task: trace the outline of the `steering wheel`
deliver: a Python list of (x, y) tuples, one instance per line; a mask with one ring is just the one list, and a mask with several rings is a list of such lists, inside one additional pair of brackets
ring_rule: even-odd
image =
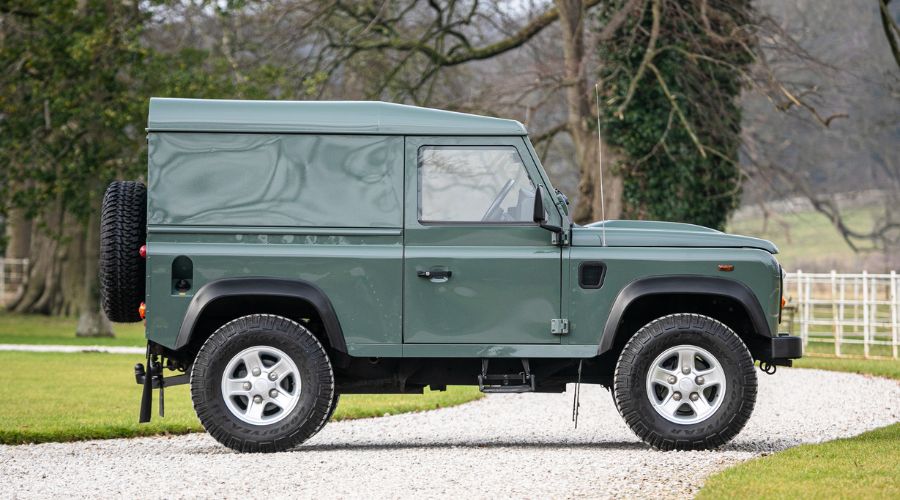
[(505, 199), (515, 182), (515, 179), (509, 179), (500, 190), (497, 195), (488, 208), (481, 220), (482, 222), (489, 221), (493, 218), (494, 214), (499, 208), (501, 203)]

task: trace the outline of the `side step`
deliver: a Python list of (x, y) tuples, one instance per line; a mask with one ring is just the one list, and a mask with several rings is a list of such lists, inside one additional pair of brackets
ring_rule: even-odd
[(487, 374), (489, 359), (483, 359), (481, 373), (478, 377), (480, 392), (487, 393), (514, 393), (535, 392), (535, 377), (530, 371), (529, 361), (526, 359), (522, 359), (523, 371), (516, 374)]

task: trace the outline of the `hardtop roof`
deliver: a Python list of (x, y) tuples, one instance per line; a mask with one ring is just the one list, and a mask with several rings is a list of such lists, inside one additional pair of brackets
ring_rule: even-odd
[(528, 134), (525, 128), (519, 121), (421, 107), (374, 101), (295, 101), (227, 100), (164, 98), (151, 98), (148, 123), (148, 130), (152, 132), (170, 131), (199, 132), (239, 132), (258, 133), (263, 132), (395, 135), (486, 135), (503, 136)]

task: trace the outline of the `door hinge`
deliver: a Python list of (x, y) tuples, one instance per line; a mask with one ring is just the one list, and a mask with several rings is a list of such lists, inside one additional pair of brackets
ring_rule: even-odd
[(555, 233), (551, 233), (551, 244), (559, 246), (565, 246), (569, 244), (569, 237), (567, 232), (563, 232), (557, 233), (553, 232)]
[(565, 335), (569, 333), (569, 319), (551, 319), (551, 333), (555, 335)]

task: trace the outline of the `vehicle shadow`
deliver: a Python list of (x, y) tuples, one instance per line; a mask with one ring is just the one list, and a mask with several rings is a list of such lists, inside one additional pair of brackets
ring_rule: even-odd
[[(446, 441), (423, 443), (408, 442), (360, 443), (311, 443), (302, 445), (290, 451), (304, 451), (370, 450), (379, 451), (387, 450), (467, 449), (483, 449), (506, 448), (556, 450), (642, 450), (668, 454), (669, 451), (655, 450), (644, 443), (633, 441), (575, 441), (557, 440), (555, 441)], [(802, 444), (800, 440), (789, 442), (778, 440), (761, 439), (752, 441), (736, 440), (714, 449), (695, 451), (699, 453), (736, 452), (764, 453), (775, 452)]]
[[(545, 441), (494, 441), (490, 442), (474, 441), (440, 441), (427, 443), (405, 442), (358, 443), (347, 442), (343, 443), (314, 443), (304, 444), (284, 453), (298, 453), (348, 451), (385, 451), (458, 449), (465, 450), (494, 449), (502, 448), (519, 449), (568, 450), (652, 450), (648, 446), (642, 443), (633, 441), (599, 441), (595, 442)], [(186, 452), (192, 455), (201, 455), (231, 453), (237, 453), (223, 446), (215, 444), (199, 446)]]
[[(310, 443), (301, 445), (284, 453), (299, 453), (345, 451), (384, 451), (457, 449), (466, 450), (493, 449), (504, 448), (526, 450), (530, 449), (553, 450), (615, 450), (619, 451), (638, 450), (660, 453), (670, 453), (665, 451), (658, 451), (641, 442), (616, 440), (610, 441), (569, 441), (563, 440), (547, 441), (466, 441), (444, 441), (421, 443), (417, 442), (343, 443)], [(790, 442), (763, 439), (750, 441), (734, 441), (716, 449), (696, 452), (701, 453), (732, 452), (771, 453), (802, 444), (802, 441)], [(187, 454), (200, 455), (231, 453), (238, 453), (216, 443), (192, 448)]]
[(442, 442), (416, 443), (412, 442), (380, 443), (339, 443), (306, 444), (292, 450), (293, 452), (312, 451), (335, 451), (344, 450), (373, 451), (406, 450), (453, 449), (490, 449), (505, 448), (522, 449), (609, 450), (629, 450), (650, 449), (642, 443), (630, 441), (569, 442), (563, 441), (506, 441), (488, 442), (444, 441)]

